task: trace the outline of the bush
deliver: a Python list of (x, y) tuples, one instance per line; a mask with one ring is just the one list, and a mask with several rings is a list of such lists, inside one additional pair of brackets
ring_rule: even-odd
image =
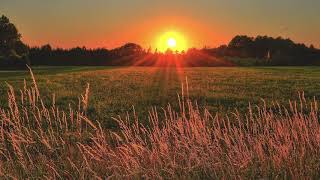
[(26, 69), (27, 65), (29, 60), (27, 55), (24, 55), (20, 56), (16, 54), (13, 52), (7, 57), (0, 57), (0, 69), (4, 69), (6, 70), (10, 69), (14, 70), (21, 69)]

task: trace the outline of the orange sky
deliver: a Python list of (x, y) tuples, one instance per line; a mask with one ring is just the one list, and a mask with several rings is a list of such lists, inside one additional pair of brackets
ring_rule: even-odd
[[(230, 40), (228, 36), (224, 34), (224, 30), (217, 28), (213, 31), (212, 30), (213, 28), (206, 25), (198, 20), (195, 20), (191, 18), (186, 18), (174, 16), (162, 16), (164, 17), (150, 18), (138, 23), (134, 23), (128, 24), (130, 31), (120, 31), (112, 33), (112, 36), (121, 37), (121, 39), (117, 39), (114, 43), (109, 45), (110, 47), (114, 46), (118, 46), (125, 42), (140, 42), (141, 46), (147, 47), (151, 46), (153, 50), (157, 45), (157, 41), (159, 37), (168, 32), (177, 32), (186, 38), (188, 42), (188, 47), (193, 47), (216, 46), (227, 42)], [(208, 44), (203, 43), (207, 41), (209, 38), (212, 43)], [(106, 41), (101, 44), (108, 44), (108, 41)]]
[(320, 47), (320, 24), (319, 20), (320, 14), (320, 0), (270, 0), (266, 1), (250, 0), (160, 0), (71, 0), (54, 0), (50, 1), (38, 0), (1, 0), (0, 14), (4, 14), (10, 18), (12, 22), (16, 24), (26, 43), (32, 46), (37, 46), (49, 43), (53, 46), (67, 48), (78, 46), (85, 46), (91, 48), (101, 47), (114, 48), (122, 45), (127, 42), (132, 42), (140, 44), (145, 48), (156, 46), (156, 39), (167, 31), (179, 31), (189, 40), (188, 46), (200, 48), (206, 46), (213, 47), (227, 43), (236, 35), (246, 35), (253, 36), (262, 35), (288, 37), (297, 42), (311, 44)]
[[(23, 40), (33, 45), (43, 44), (47, 43), (43, 39), (52, 39), (50, 43), (57, 47), (74, 47), (75, 45), (84, 46), (92, 48), (102, 47), (111, 48), (118, 47), (127, 42), (133, 42), (138, 43), (145, 48), (151, 47), (154, 50), (157, 46), (157, 39), (167, 32), (178, 32), (186, 38), (188, 42), (187, 46), (190, 48), (194, 47), (201, 48), (205, 46), (215, 47), (229, 42), (232, 37), (227, 35), (225, 30), (220, 27), (212, 27), (199, 20), (190, 18), (175, 16), (164, 16), (160, 17), (156, 17), (146, 18), (138, 22), (128, 22), (118, 23), (114, 28), (119, 30), (103, 33), (95, 31), (90, 33), (68, 35), (68, 41), (63, 40), (63, 36), (61, 39), (54, 39), (54, 35), (48, 38), (41, 37), (41, 34), (36, 38), (27, 34), (23, 35)], [(210, 43), (205, 44), (209, 39)], [(105, 30), (105, 27), (100, 28)]]

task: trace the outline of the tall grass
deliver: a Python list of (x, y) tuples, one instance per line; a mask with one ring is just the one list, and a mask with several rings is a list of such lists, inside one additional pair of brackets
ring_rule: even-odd
[(150, 111), (147, 124), (142, 124), (135, 112), (131, 116), (114, 118), (119, 127), (118, 132), (102, 128), (98, 121), (91, 121), (86, 115), (86, 110), (89, 105), (89, 84), (84, 94), (79, 96), (79, 103), (77, 108), (70, 106), (62, 110), (56, 106), (54, 94), (50, 103), (46, 103), (37, 86), (35, 78), (30, 70), (33, 81), (30, 85), (25, 81), (23, 89), (16, 91), (12, 86), (8, 85), (8, 107), (0, 107), (0, 178), (20, 178), (81, 179), (94, 178), (101, 179), (107, 177), (116, 179), (133, 178), (160, 179), (164, 178), (191, 179), (216, 178), (234, 179), (243, 178), (315, 178), (320, 176), (320, 127), (317, 100), (307, 101), (302, 94), (299, 101), (289, 101), (288, 109), (274, 102), (273, 105), (249, 106), (247, 114), (241, 114), (237, 112), (227, 115), (214, 115), (206, 110), (202, 110), (185, 95), (178, 97), (180, 109), (173, 109), (170, 105), (159, 110), (154, 108)]

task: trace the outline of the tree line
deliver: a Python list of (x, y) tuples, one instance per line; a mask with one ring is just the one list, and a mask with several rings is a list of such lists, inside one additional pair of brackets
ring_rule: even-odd
[(164, 53), (156, 51), (152, 53), (151, 48), (145, 50), (140, 45), (133, 43), (128, 43), (118, 48), (109, 50), (104, 48), (92, 49), (88, 49), (85, 47), (79, 47), (68, 49), (56, 48), (52, 48), (49, 44), (38, 47), (29, 47), (21, 41), (21, 35), (13, 23), (5, 16), (0, 16), (0, 68), (23, 68), (26, 64), (33, 65), (66, 66), (125, 66), (129, 65), (148, 66), (165, 66), (169, 64), (185, 66), (230, 66), (237, 65), (227, 59), (230, 57), (236, 57), (241, 59), (250, 58), (256, 59), (252, 65), (320, 65), (320, 50), (311, 45), (310, 48), (303, 44), (296, 43), (289, 39), (285, 39), (280, 37), (276, 38), (265, 36), (250, 37), (243, 35), (234, 37), (229, 44), (221, 46), (217, 48), (208, 48), (198, 49), (192, 48), (182, 53), (174, 52), (169, 49)]
[(249, 37), (245, 35), (240, 35), (233, 38), (228, 45), (223, 45), (217, 48), (209, 49), (205, 49), (206, 53), (219, 57), (232, 57), (249, 58), (253, 58), (257, 59), (257, 65), (320, 65), (320, 50), (311, 45), (308, 47), (304, 44), (296, 43), (289, 39), (285, 39), (281, 37), (276, 38), (265, 36)]
[(115, 60), (124, 57), (133, 55), (138, 56), (142, 55), (143, 51), (142, 47), (133, 43), (129, 43), (121, 47), (111, 50), (103, 48), (93, 49), (88, 49), (85, 47), (79, 47), (68, 49), (57, 48), (55, 49), (49, 45), (45, 45), (40, 47), (33, 47), (29, 48), (29, 56), (31, 65), (48, 65), (53, 66), (76, 65), (89, 66), (112, 65), (116, 65)]

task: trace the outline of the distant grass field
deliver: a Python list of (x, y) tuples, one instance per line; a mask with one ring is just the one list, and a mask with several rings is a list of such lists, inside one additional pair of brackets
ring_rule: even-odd
[[(39, 67), (33, 69), (35, 79), (32, 72), (16, 71), (0, 71), (1, 88), (0, 125), (0, 179), (174, 179), (319, 179), (320, 155), (320, 139), (319, 102), (312, 97), (319, 99), (320, 68), (314, 67), (214, 68), (188, 68), (184, 69), (164, 68), (124, 67)], [(184, 85), (184, 97), (189, 93), (191, 99), (178, 97), (182, 82), (188, 82), (188, 88)], [(133, 105), (136, 112), (128, 118), (125, 113), (132, 110)], [(297, 96), (303, 90), (307, 99)], [(279, 104), (270, 104), (271, 100), (277, 100)], [(267, 99), (267, 104), (263, 103), (260, 98)], [(241, 112), (234, 112), (235, 107)], [(25, 77), (27, 84), (22, 83)], [(53, 92), (56, 99), (51, 98)], [(14, 86), (7, 86), (6, 82)]]
[[(232, 112), (236, 108), (241, 111), (247, 111), (248, 103), (257, 104), (261, 103), (261, 98), (265, 99), (269, 101), (276, 100), (282, 103), (286, 104), (289, 99), (298, 99), (298, 92), (304, 91), (307, 98), (320, 97), (320, 67), (252, 67), (248, 68), (244, 67), (218, 68), (213, 67), (195, 68), (187, 68), (179, 70), (172, 68), (128, 67), (34, 67), (33, 70), (37, 80), (40, 90), (44, 96), (51, 99), (51, 94), (55, 93), (57, 104), (63, 108), (67, 108), (70, 101), (75, 108), (78, 101), (78, 95), (84, 91), (88, 82), (90, 85), (90, 94), (88, 114), (90, 118), (99, 120), (104, 126), (109, 127), (113, 125), (111, 118), (119, 115), (123, 115), (127, 112), (132, 111), (132, 105), (142, 118), (146, 118), (147, 113), (151, 107), (164, 107), (169, 103), (177, 107), (177, 93), (181, 93), (181, 83), (185, 83), (186, 77), (188, 81), (190, 98), (197, 101), (200, 107), (205, 107), (209, 109), (211, 113), (218, 112)], [(21, 88), (23, 84), (23, 79), (31, 79), (28, 71), (0, 71), (0, 103), (4, 106), (7, 102), (7, 87), (6, 82), (17, 88)]]

